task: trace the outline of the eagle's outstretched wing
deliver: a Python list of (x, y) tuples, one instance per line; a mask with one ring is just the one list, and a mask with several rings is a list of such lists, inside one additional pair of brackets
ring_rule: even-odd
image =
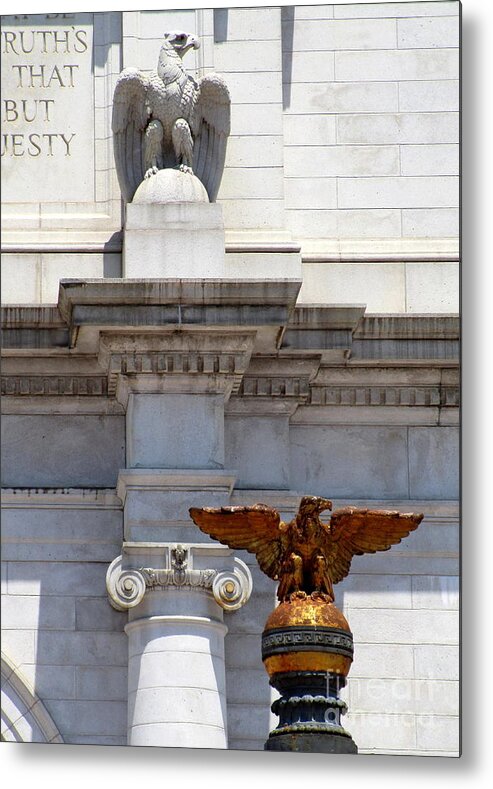
[(117, 81), (114, 93), (112, 123), (116, 168), (121, 191), (126, 202), (131, 202), (137, 188), (144, 179), (143, 140), (143, 134), (150, 114), (148, 99), (148, 94), (150, 83), (146, 75), (134, 68), (127, 68), (122, 72)]
[(258, 504), (251, 506), (239, 506), (215, 508), (191, 508), (189, 512), (194, 523), (205, 533), (222, 543), (232, 548), (244, 549), (256, 555), (260, 568), (272, 579), (277, 580), (281, 565), (282, 558), (287, 544), (286, 525), (280, 519), (279, 513), (272, 508), (262, 504)]
[(225, 161), (227, 138), (230, 132), (230, 95), (226, 84), (219, 75), (212, 73), (201, 78), (198, 82), (199, 95), (194, 110), (192, 121), (192, 129), (194, 138), (193, 161), (193, 172), (205, 186), (210, 202), (215, 202), (218, 193)]
[(417, 528), (424, 515), (411, 513), (405, 514), (394, 511), (359, 509), (355, 507), (348, 507), (334, 511), (330, 520), (330, 546), (326, 552), (330, 576), (333, 583), (338, 583), (348, 574), (353, 556), (387, 550), (393, 545), (398, 543), (412, 531)]

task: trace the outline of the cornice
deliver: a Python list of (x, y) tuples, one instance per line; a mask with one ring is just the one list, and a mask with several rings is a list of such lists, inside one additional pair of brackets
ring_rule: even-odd
[[(2, 310), (6, 361), (0, 392), (13, 403), (56, 397), (75, 404), (96, 400), (126, 404), (129, 392), (222, 393), (227, 400), (233, 393), (237, 402), (281, 402), (323, 406), (408, 407), (456, 408), (460, 398), (458, 380), (429, 380), (428, 371), (458, 367), (460, 320), (457, 315), (417, 314), (365, 314), (365, 305), (295, 305), (300, 281), (287, 279), (266, 282), (257, 280), (129, 280), (62, 280), (58, 305), (12, 305)], [(390, 380), (384, 370), (407, 367), (418, 372), (412, 380)], [(334, 378), (330, 372), (366, 368), (368, 372), (366, 380)], [(76, 348), (68, 348), (69, 334)]]

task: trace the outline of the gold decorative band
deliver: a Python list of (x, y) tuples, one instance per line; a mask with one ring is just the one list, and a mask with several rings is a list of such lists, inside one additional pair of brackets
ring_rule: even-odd
[(265, 668), (270, 677), (278, 673), (294, 671), (298, 672), (303, 671), (325, 671), (338, 674), (345, 676), (349, 673), (351, 662), (350, 658), (339, 654), (317, 651), (304, 651), (302, 652), (293, 652), (275, 655), (265, 658), (264, 662)]

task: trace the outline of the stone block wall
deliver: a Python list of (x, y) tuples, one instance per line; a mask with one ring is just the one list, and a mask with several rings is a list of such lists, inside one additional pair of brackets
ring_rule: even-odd
[(64, 743), (124, 744), (126, 740), (128, 644), (123, 628), (127, 616), (112, 609), (108, 602), (105, 580), (108, 565), (121, 548), (122, 534), (121, 504), (112, 490), (66, 489), (50, 491), (37, 489), (4, 491), (2, 497), (2, 650), (14, 665), (19, 676), (32, 687), (51, 717)]
[[(241, 434), (260, 435), (274, 459), (282, 441), (291, 446), (291, 464), (273, 490), (267, 468), (255, 461), (256, 451), (248, 443), (236, 446), (240, 475), (232, 504), (263, 502), (279, 508), (284, 519), (292, 518), (302, 492), (334, 496), (334, 509), (348, 504), (425, 512), (425, 518), (417, 532), (388, 552), (354, 558), (351, 575), (336, 587), (336, 601), (349, 621), (355, 640), (355, 657), (345, 695), (350, 711), (346, 722), (362, 752), (455, 755), (458, 747), (458, 526), (455, 427), (376, 425), (306, 425), (309, 406), (305, 406), (297, 424), (279, 434), (275, 422), (255, 431), (245, 416)], [(127, 635), (122, 631), (127, 617), (109, 606), (105, 585), (106, 568), (121, 549), (123, 530), (121, 502), (112, 488), (92, 490), (88, 481), (76, 489), (69, 487), (78, 477), (67, 453), (56, 468), (38, 461), (4, 464), (13, 475), (13, 489), (4, 491), (2, 527), (2, 647), (45, 705), (65, 742), (124, 744), (126, 733)], [(251, 554), (238, 552), (251, 569), (254, 586), (252, 600), (238, 612), (227, 615), (226, 658), (229, 744), (231, 748), (260, 749), (275, 720), (269, 711), (272, 693), (260, 659), (260, 636), (265, 620), (275, 604), (275, 585), (258, 568)], [(122, 462), (118, 432), (113, 434), (113, 451), (102, 434), (101, 456), (106, 457), (108, 479), (115, 477)], [(78, 416), (48, 417), (78, 424), (80, 444), (85, 429)], [(30, 416), (35, 435), (45, 427), (44, 416)], [(230, 416), (225, 430), (227, 453), (231, 434)], [(80, 452), (89, 469), (92, 455)], [(202, 539), (196, 531), (186, 539)], [(102, 481), (102, 468), (94, 468)], [(356, 423), (359, 409), (352, 408)], [(414, 441), (416, 433), (425, 444)]]
[(353, 573), (337, 587), (336, 598), (351, 625), (357, 646), (347, 688), (348, 713), (347, 724), (361, 746), (371, 752), (403, 753), (409, 750), (417, 754), (454, 755), (459, 743), (458, 598), (459, 591), (457, 513), (447, 504), (428, 506), (421, 501), (418, 507), (427, 512), (420, 529), (394, 551), (379, 556), (357, 557), (353, 560)]
[(116, 415), (60, 415), (31, 413), (23, 415), (15, 414), (5, 414), (2, 425), (3, 485), (9, 487), (87, 487), (116, 485), (118, 470), (125, 464), (125, 448), (124, 417)]
[[(228, 276), (266, 277), (299, 275), (296, 263), (287, 257), (301, 247), (303, 286), (299, 299), (305, 303), (365, 303), (369, 312), (445, 313), (458, 311), (459, 2), (423, 2), (210, 9), (190, 9), (77, 15), (56, 24), (74, 22), (93, 33), (94, 71), (78, 76), (82, 99), (94, 116), (94, 134), (86, 133), (94, 160), (94, 183), (89, 195), (60, 202), (64, 193), (53, 189), (53, 199), (31, 204), (26, 196), (11, 194), (8, 167), (3, 167), (7, 186), (3, 216), (3, 298), (6, 303), (55, 303), (60, 277), (120, 277), (122, 214), (112, 152), (111, 108), (114, 85), (121, 67), (135, 66), (147, 72), (156, 67), (162, 32), (180, 28), (199, 35), (203, 47), (186, 55), (185, 65), (197, 78), (214, 69), (225, 76), (232, 98), (232, 127), (219, 197), (225, 221)], [(26, 183), (34, 164), (27, 157), (22, 160)], [(63, 110), (62, 94), (57, 93), (56, 107)], [(3, 66), (9, 74), (10, 53)], [(59, 53), (49, 63), (61, 64)], [(48, 170), (56, 173), (57, 159)]]
[[(43, 701), (65, 743), (126, 744), (127, 681), (127, 637), (123, 631), (127, 615), (114, 611), (108, 603), (105, 585), (106, 569), (121, 547), (122, 521), (119, 501), (111, 491), (32, 491), (4, 493), (2, 584), (2, 648)], [(362, 752), (456, 755), (458, 746), (458, 583), (457, 511), (453, 503), (396, 500), (354, 502), (364, 506), (392, 506), (425, 511), (425, 519), (417, 532), (387, 553), (354, 558), (351, 575), (336, 587), (336, 602), (349, 621), (355, 640), (355, 656), (344, 695), (350, 710), (345, 722)], [(275, 604), (275, 586), (260, 570), (250, 555), (239, 551), (253, 574), (254, 596), (243, 609), (227, 616), (226, 652), (229, 748), (260, 749), (276, 718), (268, 710), (273, 696), (260, 657), (260, 637), (264, 622)], [(249, 491), (236, 494), (234, 504), (260, 499), (281, 508), (285, 517), (294, 512), (297, 496)], [(335, 500), (334, 507), (345, 506), (347, 500)]]
[(459, 3), (428, 3), (418, 4), (393, 3), (283, 8), (283, 58), (285, 189), (286, 224), (302, 244), (304, 285), (299, 298), (307, 303), (331, 299), (335, 303), (364, 300), (371, 312), (443, 312), (457, 310), (459, 209), (458, 179), (459, 41)]

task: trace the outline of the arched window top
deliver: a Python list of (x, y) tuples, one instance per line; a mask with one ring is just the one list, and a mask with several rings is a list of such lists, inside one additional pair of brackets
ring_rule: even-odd
[(2, 651), (1, 656), (1, 677), (2, 681), (1, 704), (1, 741), (18, 742), (32, 742), (63, 743), (63, 738), (43, 703), (37, 695), (31, 685), (11, 660)]

